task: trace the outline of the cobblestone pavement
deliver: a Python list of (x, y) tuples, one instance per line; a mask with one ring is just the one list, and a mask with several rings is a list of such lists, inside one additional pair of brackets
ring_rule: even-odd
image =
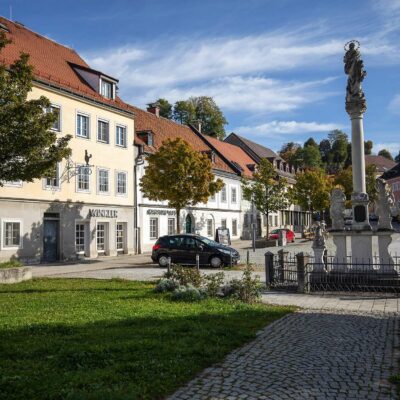
[(222, 363), (205, 370), (196, 378), (171, 396), (168, 400), (234, 400), (238, 399), (255, 400), (267, 399), (276, 400), (294, 399), (299, 400), (351, 400), (387, 400), (396, 398), (394, 386), (388, 383), (388, 379), (394, 372), (399, 356), (394, 347), (398, 347), (399, 321), (397, 314), (367, 314), (363, 313), (316, 311), (307, 310), (288, 315), (263, 329), (255, 340), (243, 347), (229, 354)]

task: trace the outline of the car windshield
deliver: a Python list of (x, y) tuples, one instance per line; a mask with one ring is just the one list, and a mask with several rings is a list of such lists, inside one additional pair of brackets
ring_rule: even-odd
[(273, 231), (272, 229), (271, 234), (275, 234), (279, 233), (279, 230), (277, 229), (274, 230)]
[(219, 243), (209, 239), (205, 237), (201, 237), (200, 235), (199, 240), (201, 241), (207, 245), (210, 246), (214, 247), (219, 246), (221, 245)]

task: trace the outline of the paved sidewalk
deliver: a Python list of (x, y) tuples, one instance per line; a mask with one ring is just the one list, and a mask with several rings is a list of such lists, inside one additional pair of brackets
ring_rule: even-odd
[(394, 373), (398, 366), (398, 352), (394, 349), (398, 346), (399, 322), (397, 315), (343, 312), (313, 311), (309, 310), (288, 315), (263, 329), (256, 340), (228, 355), (222, 363), (205, 370), (196, 378), (171, 396), (168, 400), (267, 400), (306, 400), (383, 400), (396, 399), (395, 387), (388, 382), (388, 378)]

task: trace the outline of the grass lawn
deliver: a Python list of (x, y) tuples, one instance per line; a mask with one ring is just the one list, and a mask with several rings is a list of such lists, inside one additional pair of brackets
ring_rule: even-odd
[(68, 279), (39, 279), (12, 285), (0, 285), (0, 398), (9, 400), (79, 399), (160, 399), (171, 393), (206, 367), (221, 360), (227, 353), (254, 338), (256, 332), (267, 324), (293, 310), (286, 307), (268, 307), (260, 304), (251, 305), (223, 300), (207, 300), (197, 303), (172, 302), (168, 296), (153, 293), (154, 284), (141, 282)]

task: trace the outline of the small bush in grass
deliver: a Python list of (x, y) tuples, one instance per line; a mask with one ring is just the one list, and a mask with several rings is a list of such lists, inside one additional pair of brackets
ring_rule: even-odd
[(179, 283), (172, 279), (164, 278), (159, 281), (154, 290), (159, 293), (170, 292), (171, 292), (178, 288), (179, 287)]
[(0, 263), (0, 269), (11, 268), (16, 268), (23, 267), (23, 264), (21, 262), (14, 260), (9, 261)]
[(223, 286), (224, 278), (224, 272), (220, 272), (218, 273), (204, 276), (204, 285), (208, 296), (212, 297), (216, 297), (220, 291), (222, 284)]
[(167, 272), (164, 276), (165, 278), (172, 279), (178, 282), (182, 286), (186, 286), (190, 284), (191, 285), (197, 288), (201, 287), (203, 280), (202, 274), (200, 272), (197, 268), (193, 268), (183, 267), (179, 265), (172, 266), (169, 275)]
[(241, 279), (235, 279), (231, 280), (228, 286), (223, 289), (224, 295), (230, 296), (247, 303), (254, 303), (260, 298), (261, 294), (261, 285), (259, 277), (252, 278), (253, 267), (247, 266), (244, 270), (243, 274)]
[(190, 284), (186, 285), (188, 286), (181, 286), (172, 293), (172, 299), (176, 301), (184, 301), (193, 302), (202, 300), (206, 298), (206, 293), (204, 290), (197, 288)]

